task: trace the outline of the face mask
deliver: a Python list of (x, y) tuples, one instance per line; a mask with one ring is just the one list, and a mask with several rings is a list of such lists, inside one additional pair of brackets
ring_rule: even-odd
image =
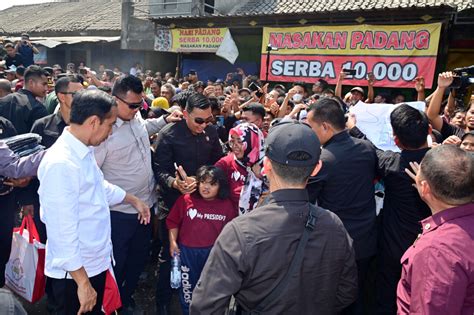
[(302, 95), (298, 93), (294, 95), (293, 96), (293, 101), (298, 103), (299, 102), (303, 99), (303, 95)]

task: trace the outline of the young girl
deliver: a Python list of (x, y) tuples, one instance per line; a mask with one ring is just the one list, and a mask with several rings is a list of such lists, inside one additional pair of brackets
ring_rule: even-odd
[(237, 213), (228, 197), (229, 189), (226, 176), (222, 170), (214, 166), (202, 166), (197, 171), (196, 178), (198, 185), (198, 192), (180, 196), (169, 213), (166, 223), (169, 230), (170, 248), (170, 256), (180, 254), (181, 261), (182, 281), (180, 291), (180, 298), (183, 314), (189, 314), (189, 306), (191, 302), (192, 292), (199, 278), (213, 245), (226, 223), (233, 219)]

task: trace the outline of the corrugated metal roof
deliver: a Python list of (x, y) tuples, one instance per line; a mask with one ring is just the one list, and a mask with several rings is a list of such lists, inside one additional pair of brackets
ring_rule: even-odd
[[(249, 0), (242, 5), (238, 6), (233, 10), (226, 14), (214, 14), (215, 17), (257, 16), (301, 14), (346, 12), (367, 11), (390, 9), (431, 8), (435, 8), (445, 6), (449, 6), (458, 11), (474, 8), (474, 0)], [(180, 16), (160, 16), (152, 17), (156, 19), (185, 18), (199, 18), (204, 16), (188, 15)]]
[(444, 5), (451, 6), (459, 11), (473, 7), (473, 0), (375, 0), (307, 0), (251, 0), (233, 13), (236, 15), (254, 15), (285, 14), (308, 13), (317, 12), (356, 11), (362, 11), (388, 9), (398, 9), (421, 8), (439, 7)]
[(75, 2), (56, 2), (16, 6), (0, 11), (0, 23), (1, 31), (10, 34), (18, 34), (24, 32), (34, 33), (51, 32), (69, 32), (106, 31), (120, 31), (121, 27), (121, 2), (117, 0), (95, 0), (97, 1)]

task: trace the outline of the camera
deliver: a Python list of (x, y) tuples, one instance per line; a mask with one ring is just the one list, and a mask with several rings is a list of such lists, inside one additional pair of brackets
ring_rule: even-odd
[(462, 100), (466, 105), (469, 101), (470, 95), (472, 93), (468, 93), (470, 89), (472, 84), (474, 84), (474, 65), (472, 65), (467, 67), (457, 68), (452, 71), (456, 76), (453, 79), (453, 81), (449, 87), (456, 90), (456, 98)]

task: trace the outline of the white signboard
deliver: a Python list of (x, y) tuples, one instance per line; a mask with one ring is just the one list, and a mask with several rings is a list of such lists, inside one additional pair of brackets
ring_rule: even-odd
[[(367, 104), (359, 101), (356, 105), (350, 108), (350, 113), (355, 114), (357, 123), (356, 125), (367, 137), (374, 145), (383, 150), (390, 150), (398, 152), (401, 150), (394, 144), (393, 133), (390, 121), (390, 114), (399, 104), (394, 105), (392, 104)], [(407, 104), (423, 112), (425, 108), (425, 102), (407, 102)]]

